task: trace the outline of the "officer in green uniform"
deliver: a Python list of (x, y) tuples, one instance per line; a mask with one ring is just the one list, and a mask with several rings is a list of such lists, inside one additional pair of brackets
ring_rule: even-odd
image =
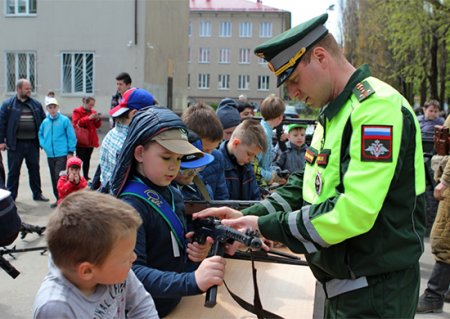
[(197, 214), (196, 218), (212, 215), (228, 219), (223, 223), (237, 228), (248, 227), (259, 230), (265, 238), (286, 244), (292, 251), (305, 254), (313, 274), (322, 284), (326, 295), (325, 318), (414, 318), (417, 303), (420, 280), (419, 258), (423, 251), (423, 238), (425, 230), (425, 177), (420, 128), (412, 109), (405, 98), (391, 86), (371, 76), (368, 66), (364, 65), (357, 69), (346, 60), (337, 42), (324, 26), (328, 16), (324, 14), (283, 33), (257, 47), (254, 52), (268, 61), (269, 68), (277, 75), (278, 86), (284, 83), (291, 98), (297, 99), (313, 107), (322, 108), (311, 145), (305, 154), (305, 171), (291, 175), (287, 184), (260, 203), (245, 210), (241, 213), (228, 208), (211, 208)]

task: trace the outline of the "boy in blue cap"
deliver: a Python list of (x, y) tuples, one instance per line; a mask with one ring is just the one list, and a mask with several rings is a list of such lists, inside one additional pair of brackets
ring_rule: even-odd
[[(194, 154), (202, 157), (202, 152), (188, 142), (186, 126), (176, 114), (167, 108), (156, 106), (137, 113), (132, 121), (111, 180), (111, 193), (135, 207), (144, 222), (138, 231), (135, 251), (137, 255), (133, 270), (153, 297), (160, 317), (164, 317), (172, 311), (184, 296), (200, 294), (215, 285), (221, 285), (224, 274), (225, 261), (222, 257), (216, 256), (206, 258), (212, 239), (206, 244), (186, 243), (186, 237), (190, 237), (192, 233), (187, 234), (186, 222), (184, 214), (184, 203), (181, 193), (171, 185), (178, 173), (183, 156)], [(196, 267), (195, 271), (188, 270)]]
[(288, 133), (288, 138), (289, 140), (286, 144), (286, 150), (282, 152), (280, 156), (275, 163), (279, 171), (287, 171), (291, 173), (298, 171), (302, 171), (304, 167), (305, 157), (304, 159), (307, 146), (305, 143), (305, 137), (306, 125), (298, 124), (290, 124), (287, 129)]
[(256, 47), (255, 53), (268, 61), (269, 68), (276, 75), (278, 87), (284, 83), (290, 98), (299, 100), (315, 108), (322, 108), (310, 147), (306, 150), (304, 171), (291, 174), (286, 186), (279, 188), (261, 203), (240, 212), (227, 208), (209, 209), (193, 217), (203, 217), (209, 214), (229, 218), (247, 215), (236, 220), (227, 220), (222, 223), (239, 228), (251, 228), (259, 231), (265, 238), (283, 243), (293, 251), (304, 254), (314, 275), (323, 286), (326, 296), (324, 317), (332, 318), (414, 318), (419, 292), (420, 276), (419, 259), (423, 251), (425, 227), (425, 179), (420, 127), (415, 115), (407, 100), (391, 86), (371, 76), (368, 66), (364, 65), (357, 69), (348, 62), (337, 42), (325, 27), (328, 15), (324, 14), (301, 24)]

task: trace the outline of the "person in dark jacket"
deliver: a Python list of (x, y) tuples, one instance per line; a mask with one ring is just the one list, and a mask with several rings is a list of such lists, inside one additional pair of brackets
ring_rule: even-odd
[(211, 188), (212, 194), (212, 199), (217, 200), (225, 200), (229, 199), (228, 189), (225, 181), (224, 168), (224, 161), (221, 152), (217, 149), (224, 136), (222, 124), (218, 116), (210, 106), (202, 103), (198, 103), (189, 107), (183, 112), (182, 119), (188, 128), (198, 134), (201, 139), (202, 147), (203, 147), (202, 151), (211, 155), (214, 156), (214, 161), (211, 163), (203, 170), (199, 174), (203, 181)]
[(0, 151), (7, 149), (8, 167), (7, 189), (11, 192), (11, 196), (15, 200), (18, 193), (20, 171), (24, 158), (25, 160), (29, 174), (29, 182), (33, 195), (33, 199), (37, 201), (49, 201), (49, 199), (43, 196), (41, 188), (40, 167), (39, 162), (40, 152), (39, 148), (38, 131), (41, 124), (45, 117), (44, 111), (40, 102), (30, 97), (32, 89), (30, 81), (21, 78), (16, 85), (17, 95), (4, 101), (0, 109)]
[(261, 196), (259, 188), (256, 181), (256, 177), (251, 163), (255, 160), (256, 155), (266, 150), (266, 139), (264, 131), (261, 125), (257, 121), (247, 119), (237, 126), (233, 132), (229, 141), (225, 141), (220, 145), (220, 149), (224, 162), (225, 178), (231, 200), (259, 200)]
[(221, 285), (224, 274), (225, 261), (221, 256), (206, 257), (211, 245), (211, 237), (204, 246), (197, 243), (186, 243), (186, 237), (190, 237), (193, 233), (187, 233), (183, 198), (180, 192), (170, 185), (178, 173), (183, 155), (195, 154), (202, 157), (202, 152), (188, 142), (186, 126), (176, 114), (167, 108), (154, 106), (139, 112), (134, 116), (111, 178), (111, 193), (125, 201), (135, 208), (141, 216), (143, 223), (138, 231), (135, 251), (138, 257), (132, 268), (136, 275), (153, 298), (159, 315), (163, 317), (170, 313), (180, 301), (183, 296), (201, 294), (214, 285)]
[(21, 227), (21, 219), (17, 213), (17, 209), (9, 191), (0, 188), (0, 247), (8, 245), (14, 242), (15, 238), (16, 239)]
[(275, 163), (275, 165), (281, 172), (286, 170), (290, 173), (303, 170), (304, 166), (305, 159), (304, 158), (307, 147), (305, 143), (305, 134), (306, 126), (299, 124), (290, 124), (288, 127), (289, 142), (286, 143), (286, 151), (283, 152)]

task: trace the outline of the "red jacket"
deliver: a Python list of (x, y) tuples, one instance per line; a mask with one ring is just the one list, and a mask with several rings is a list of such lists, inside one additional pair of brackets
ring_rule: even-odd
[(80, 175), (80, 180), (78, 184), (74, 182), (70, 182), (69, 179), (68, 175), (64, 175), (59, 178), (57, 185), (58, 195), (58, 199), (57, 204), (58, 204), (67, 196), (71, 193), (85, 188), (87, 187), (87, 182), (85, 178), (81, 176)]
[(89, 119), (90, 114), (96, 113), (96, 110), (87, 110), (82, 106), (74, 108), (72, 116), (72, 121), (74, 128), (78, 125), (78, 126), (86, 128), (89, 130), (89, 138), (90, 142), (89, 145), (81, 145), (77, 141), (77, 147), (99, 147), (99, 139), (97, 133), (97, 128), (101, 127), (102, 122), (101, 120)]

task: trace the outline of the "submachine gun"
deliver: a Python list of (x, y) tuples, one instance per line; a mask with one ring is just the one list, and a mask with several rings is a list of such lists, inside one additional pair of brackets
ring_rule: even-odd
[[(204, 244), (208, 236), (214, 239), (214, 243), (211, 249), (210, 254), (214, 256), (216, 255), (224, 257), (225, 244), (231, 244), (235, 241), (237, 241), (252, 249), (259, 250), (262, 246), (262, 242), (257, 231), (249, 229), (244, 233), (238, 231), (230, 227), (221, 224), (220, 220), (210, 217), (203, 219), (195, 219), (192, 223), (194, 233), (193, 240), (200, 244)], [(211, 308), (215, 306), (217, 294), (217, 286), (210, 287), (206, 293), (205, 306)]]
[(0, 250), (0, 267), (9, 275), (14, 279), (21, 273), (7, 260), (2, 256), (4, 255), (8, 255), (15, 259), (14, 255), (12, 254), (16, 253), (32, 251), (41, 251), (41, 255), (42, 255), (46, 252), (47, 248), (48, 247), (36, 247), (30, 248), (18, 249), (16, 249), (15, 245), (12, 249), (2, 248)]

